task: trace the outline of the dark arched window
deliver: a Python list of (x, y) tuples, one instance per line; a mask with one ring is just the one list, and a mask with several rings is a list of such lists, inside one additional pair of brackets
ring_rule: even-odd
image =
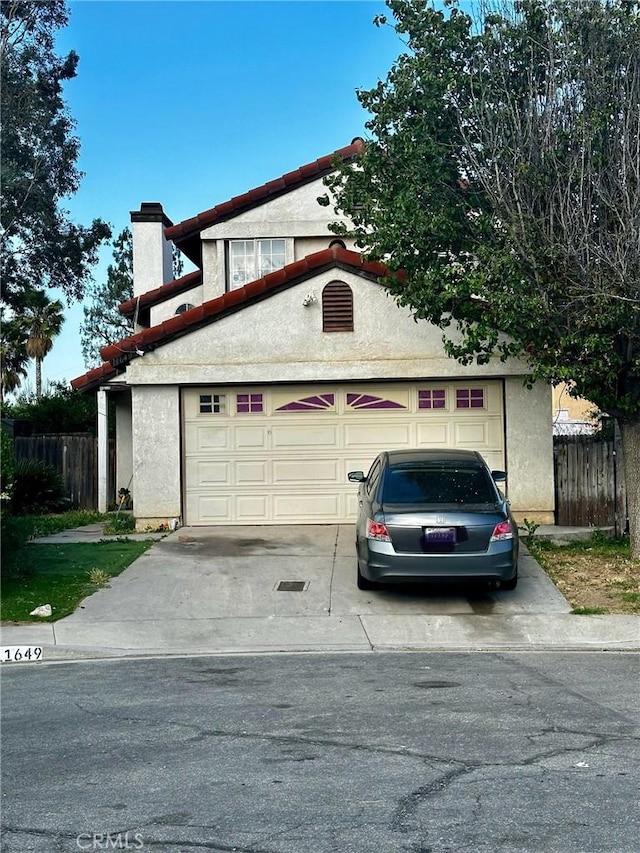
[(183, 303), (176, 309), (175, 314), (178, 315), (190, 310), (195, 307), (193, 304), (189, 303)]
[(353, 331), (354, 327), (353, 308), (353, 294), (349, 285), (343, 282), (335, 281), (326, 285), (322, 293), (323, 332), (338, 332)]

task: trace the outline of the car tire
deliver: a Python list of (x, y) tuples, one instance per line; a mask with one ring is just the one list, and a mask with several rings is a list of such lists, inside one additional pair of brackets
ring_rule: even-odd
[(500, 588), (506, 591), (511, 591), (515, 590), (518, 582), (518, 573), (516, 568), (516, 572), (513, 578), (507, 581), (501, 581)]
[(359, 564), (357, 566), (357, 585), (358, 589), (363, 590), (371, 590), (376, 588), (376, 584), (366, 578), (361, 574)]

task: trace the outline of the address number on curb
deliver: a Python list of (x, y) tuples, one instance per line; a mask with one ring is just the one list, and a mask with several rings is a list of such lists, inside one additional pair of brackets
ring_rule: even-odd
[(43, 656), (43, 648), (35, 646), (6, 646), (1, 648), (0, 653), (0, 659), (2, 663), (7, 662), (29, 662), (42, 660)]

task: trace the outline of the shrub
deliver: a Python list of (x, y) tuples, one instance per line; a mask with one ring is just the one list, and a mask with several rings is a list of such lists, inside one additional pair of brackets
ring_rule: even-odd
[(61, 477), (55, 468), (41, 461), (31, 460), (23, 460), (16, 464), (12, 510), (14, 514), (42, 514), (59, 509), (65, 504), (64, 493), (64, 486)]
[(0, 431), (0, 469), (1, 491), (1, 501), (3, 513), (10, 505), (13, 492), (15, 471), (15, 465), (13, 441), (3, 427)]

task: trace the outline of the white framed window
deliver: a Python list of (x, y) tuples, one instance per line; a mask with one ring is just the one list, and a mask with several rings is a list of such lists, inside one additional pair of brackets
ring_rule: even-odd
[(202, 414), (222, 414), (226, 412), (226, 396), (217, 394), (201, 394), (199, 398), (199, 412)]
[(259, 239), (257, 240), (229, 240), (229, 289), (235, 289), (260, 278), (275, 270), (280, 269), (285, 266), (285, 239)]

